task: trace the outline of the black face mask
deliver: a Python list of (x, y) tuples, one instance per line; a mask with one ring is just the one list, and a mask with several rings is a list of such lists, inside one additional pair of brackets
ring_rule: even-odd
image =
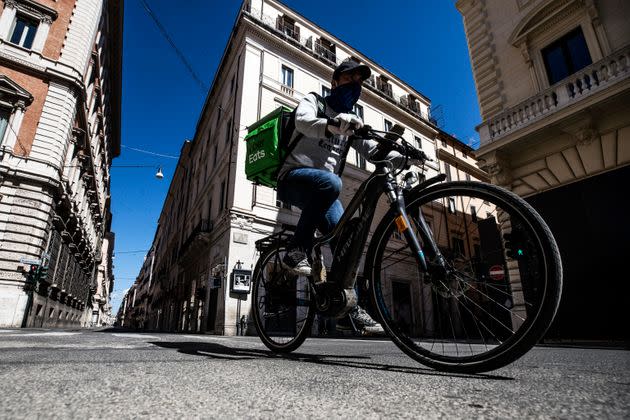
[(342, 113), (347, 113), (351, 111), (361, 95), (362, 87), (361, 83), (355, 82), (351, 82), (335, 87), (331, 92), (329, 96), (325, 98), (328, 104), (335, 112)]

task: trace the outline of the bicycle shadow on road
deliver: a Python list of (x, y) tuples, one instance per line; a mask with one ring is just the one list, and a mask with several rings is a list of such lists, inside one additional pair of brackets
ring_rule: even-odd
[(285, 354), (280, 354), (267, 350), (250, 349), (238, 347), (232, 347), (217, 343), (199, 342), (175, 342), (151, 341), (147, 343), (160, 347), (176, 350), (181, 353), (215, 359), (238, 361), (258, 359), (283, 359), (321, 365), (337, 366), (353, 368), (374, 370), (431, 376), (439, 376), (471, 379), (514, 380), (514, 378), (505, 376), (486, 374), (464, 374), (441, 372), (429, 368), (419, 367), (400, 366), (362, 361), (372, 359), (368, 356), (354, 355), (341, 355), (293, 353)]

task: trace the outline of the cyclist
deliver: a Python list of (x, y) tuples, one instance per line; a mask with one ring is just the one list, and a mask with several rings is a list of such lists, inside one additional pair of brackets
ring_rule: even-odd
[[(325, 106), (324, 114), (329, 118), (318, 118), (318, 101), (315, 95), (311, 94), (306, 95), (297, 106), (294, 137), (299, 133), (303, 135), (285, 162), (279, 174), (278, 197), (285, 203), (294, 205), (302, 210), (294, 235), (283, 260), (283, 266), (292, 273), (307, 276), (311, 275), (311, 265), (309, 259), (313, 245), (314, 232), (317, 228), (324, 235), (333, 230), (343, 213), (343, 207), (338, 198), (342, 187), (342, 181), (337, 172), (339, 168), (341, 155), (345, 149), (348, 138), (355, 130), (363, 126), (361, 119), (353, 113), (353, 109), (361, 94), (362, 84), (371, 74), (370, 68), (351, 60), (345, 60), (333, 72), (330, 95), (324, 98)], [(361, 307), (357, 306), (348, 313), (358, 329), (366, 333), (380, 333), (384, 330)], [(353, 142), (353, 147), (363, 156), (368, 159), (379, 153), (378, 143), (371, 140), (358, 140)], [(403, 158), (399, 153), (391, 151), (384, 158), (395, 160), (394, 164), (400, 164)], [(339, 119), (339, 126), (329, 124), (331, 119)], [(337, 327), (345, 327), (341, 321)], [(335, 243), (330, 245), (334, 249)]]

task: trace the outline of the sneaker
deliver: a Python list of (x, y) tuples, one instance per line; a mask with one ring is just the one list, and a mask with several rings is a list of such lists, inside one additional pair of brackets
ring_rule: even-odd
[[(380, 335), (385, 333), (380, 323), (377, 322), (363, 309), (358, 305), (347, 314), (358, 331), (365, 335), (371, 335), (369, 334)], [(348, 330), (352, 329), (352, 326), (347, 318), (345, 318), (338, 321), (337, 328), (343, 330)]]
[(311, 276), (312, 269), (307, 257), (306, 253), (298, 249), (294, 249), (288, 251), (284, 257), (282, 263), (283, 268), (294, 274), (304, 276)]

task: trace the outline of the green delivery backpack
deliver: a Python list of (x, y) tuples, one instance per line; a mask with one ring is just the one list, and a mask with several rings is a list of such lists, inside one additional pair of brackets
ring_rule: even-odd
[[(255, 183), (276, 189), (278, 174), (283, 165), (286, 158), (293, 150), (303, 135), (299, 133), (291, 143), (291, 138), (295, 129), (295, 111), (283, 106), (281, 106), (248, 127), (248, 133), (244, 139), (246, 143), (246, 155), (245, 170), (247, 179)], [(316, 97), (318, 105), (318, 118), (325, 118), (325, 104), (322, 97), (316, 93), (310, 92)]]

